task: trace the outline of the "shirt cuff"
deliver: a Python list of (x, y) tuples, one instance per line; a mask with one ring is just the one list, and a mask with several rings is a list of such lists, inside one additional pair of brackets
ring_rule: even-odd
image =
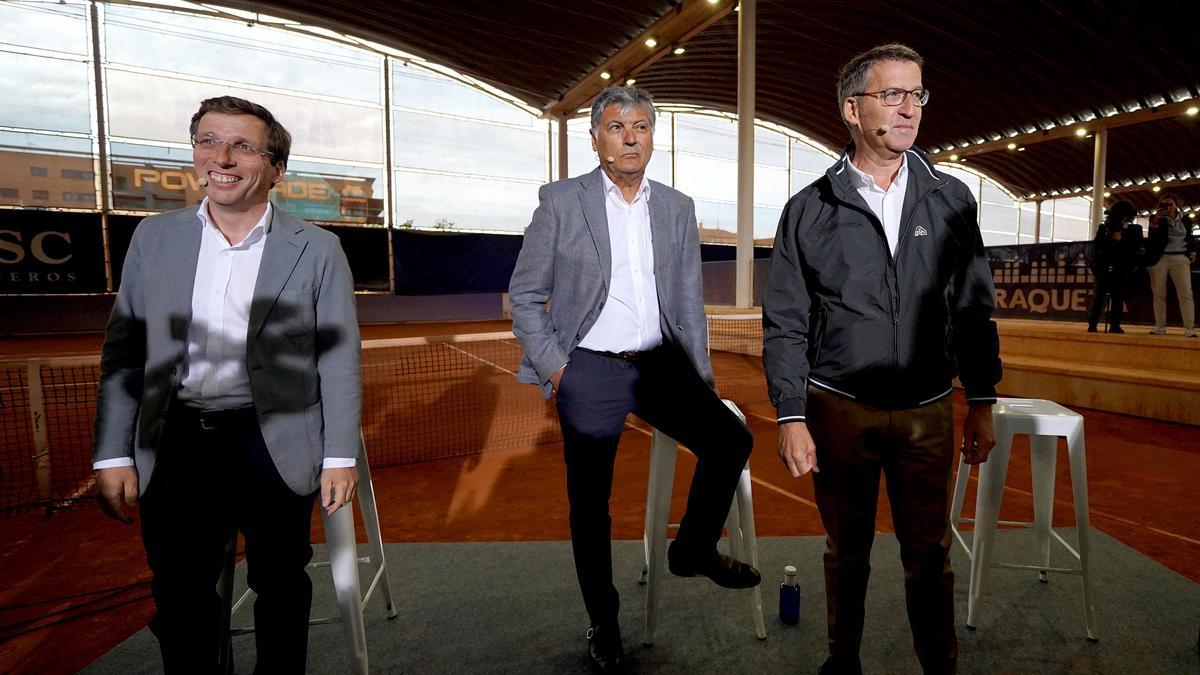
[(115, 458), (97, 461), (93, 463), (93, 470), (97, 470), (124, 467), (131, 467), (135, 466), (135, 462), (133, 458), (129, 457), (119, 457)]
[(356, 466), (356, 458), (352, 457), (328, 457), (323, 460), (322, 469), (339, 468), (352, 468)]

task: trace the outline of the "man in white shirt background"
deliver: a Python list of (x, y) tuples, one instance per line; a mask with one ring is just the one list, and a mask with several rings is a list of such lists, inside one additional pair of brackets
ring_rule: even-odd
[(619, 597), (612, 582), (610, 498), (616, 449), (630, 411), (687, 446), (698, 458), (686, 512), (668, 554), (670, 571), (680, 576), (706, 576), (724, 587), (743, 588), (760, 583), (755, 568), (717, 553), (716, 548), (739, 476), (753, 446), (750, 431), (717, 397), (707, 350), (707, 326), (703, 308), (698, 231), (692, 199), (644, 176), (652, 153), (655, 117), (652, 99), (643, 90), (612, 86), (599, 94), (591, 109), (591, 137), (601, 166), (589, 174), (544, 185), (509, 286), (514, 331), (525, 349), (518, 380), (542, 386), (545, 397), (554, 392), (563, 436), (572, 541), (577, 575), (590, 622), (587, 638), (590, 660), (602, 672), (621, 672), (625, 664), (618, 623)]
[(226, 543), (239, 529), (245, 537), (249, 585), (254, 591), (258, 672), (305, 672), (311, 583), (304, 568), (313, 556), (309, 538), (312, 505), (318, 494), (328, 514), (349, 502), (355, 493), (361, 399), (360, 346), (350, 269), (336, 236), (272, 207), (268, 194), (284, 177), (292, 138), (267, 109), (248, 101), (227, 96), (204, 100), (190, 127), (195, 172), (207, 195), (200, 205), (150, 217), (138, 225), (129, 248), (103, 348), (93, 458), (102, 507), (116, 519), (132, 523), (131, 508), (137, 505), (157, 612), (150, 626), (159, 641), (165, 672), (214, 671), (223, 636), (219, 634), (222, 606), (216, 591)]

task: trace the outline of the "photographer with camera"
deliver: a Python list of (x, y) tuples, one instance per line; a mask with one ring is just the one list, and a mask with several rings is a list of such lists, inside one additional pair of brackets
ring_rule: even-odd
[(1150, 334), (1165, 335), (1167, 279), (1168, 275), (1176, 289), (1185, 336), (1195, 338), (1195, 311), (1191, 281), (1190, 265), (1196, 261), (1197, 247), (1192, 231), (1192, 220), (1180, 212), (1178, 199), (1167, 193), (1160, 198), (1155, 215), (1150, 219), (1148, 254), (1145, 263), (1148, 269), (1153, 293), (1153, 306), (1155, 325)]
[(1108, 333), (1124, 333), (1121, 327), (1124, 291), (1127, 281), (1136, 267), (1139, 250), (1142, 244), (1142, 232), (1140, 226), (1132, 224), (1137, 211), (1129, 201), (1119, 200), (1108, 209), (1104, 221), (1098, 226), (1092, 250), (1092, 269), (1096, 280), (1095, 292), (1088, 321), (1088, 332), (1095, 332), (1107, 299), (1111, 297), (1111, 307), (1107, 315)]

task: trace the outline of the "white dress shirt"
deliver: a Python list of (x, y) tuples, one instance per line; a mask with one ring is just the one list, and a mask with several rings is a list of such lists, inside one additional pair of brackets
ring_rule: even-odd
[(863, 172), (853, 165), (848, 156), (843, 160), (849, 171), (848, 176), (868, 206), (881, 222), (891, 252), (894, 256), (899, 238), (900, 222), (907, 183), (907, 153), (901, 155), (901, 167), (887, 190), (881, 189), (870, 174)]
[(650, 182), (644, 176), (632, 203), (626, 201), (620, 190), (602, 170), (611, 254), (611, 272), (608, 288), (608, 296), (599, 317), (578, 346), (595, 351), (616, 352), (651, 350), (662, 343), (649, 212)]
[[(196, 212), (202, 229), (201, 243), (194, 279), (184, 372), (177, 399), (208, 411), (253, 406), (253, 398), (246, 366), (246, 349), (249, 317), (262, 256), (270, 229), (272, 209), (269, 201), (262, 217), (241, 241), (230, 244), (209, 216), (207, 197)], [(94, 469), (133, 465), (133, 458), (115, 458), (94, 463)], [(322, 468), (354, 467), (354, 458), (326, 458)]]

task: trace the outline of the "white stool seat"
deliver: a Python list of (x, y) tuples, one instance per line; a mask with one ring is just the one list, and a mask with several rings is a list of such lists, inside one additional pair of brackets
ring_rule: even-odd
[[(359, 559), (358, 555), (352, 504), (346, 505), (330, 516), (321, 510), (330, 562), (309, 563), (309, 568), (330, 567), (339, 607), (339, 615), (310, 619), (309, 626), (342, 622), (350, 664), (349, 671), (361, 675), (368, 673), (368, 660), (363, 610), (377, 587), (383, 591), (387, 619), (395, 618), (397, 614), (392, 597), (371, 475), (364, 444), (356, 465), (358, 475), (357, 500), (361, 509), (368, 542), (368, 555)], [(231, 627), (232, 618), (253, 592), (248, 588), (234, 603), (233, 598), (234, 567), (237, 539), (236, 532), (226, 549), (226, 565), (218, 586), (226, 608), (223, 619), (223, 628), (231, 635), (249, 634), (255, 630), (253, 626)], [(359, 563), (369, 565), (374, 561), (378, 561), (378, 567), (368, 586), (365, 594), (361, 593)], [(233, 672), (228, 640), (222, 640), (221, 662), (227, 672)]]
[[(1002, 398), (992, 407), (997, 442), (987, 461), (980, 465), (975, 515), (975, 519), (963, 518), (961, 512), (971, 466), (960, 457), (955, 490), (951, 510), (951, 531), (971, 560), (971, 568), (967, 626), (974, 629), (982, 604), (983, 594), (990, 568), (997, 567), (1038, 571), (1040, 581), (1047, 581), (1049, 572), (1076, 575), (1081, 577), (1086, 631), (1088, 639), (1097, 640), (1091, 586), (1088, 535), (1089, 526), (1083, 417), (1069, 409), (1047, 400)], [(1034, 523), (998, 521), (1013, 438), (1017, 433), (1030, 436), (1031, 461), (1034, 507)], [(1058, 437), (1066, 437), (1076, 518), (1077, 547), (1073, 547), (1052, 528)], [(1035, 538), (1035, 564), (1016, 564), (992, 561), (995, 530), (998, 523), (1033, 527)], [(1053, 536), (1080, 563), (1077, 568), (1050, 567), (1050, 540)], [(960, 522), (972, 520), (975, 526), (969, 547), (957, 527)]]
[[(639, 582), (647, 585), (644, 644), (652, 644), (656, 625), (657, 604), (661, 577), (664, 572), (668, 529), (673, 526), (668, 523), (676, 463), (678, 442), (656, 429), (653, 434), (650, 462), (644, 540), (645, 561)], [(750, 473), (747, 465), (742, 471), (726, 523), (730, 555), (758, 567)], [(750, 589), (751, 606), (756, 635), (760, 639), (765, 639), (766, 633), (762, 607), (761, 586)], [(745, 417), (731, 400), (724, 402), (744, 423)]]

